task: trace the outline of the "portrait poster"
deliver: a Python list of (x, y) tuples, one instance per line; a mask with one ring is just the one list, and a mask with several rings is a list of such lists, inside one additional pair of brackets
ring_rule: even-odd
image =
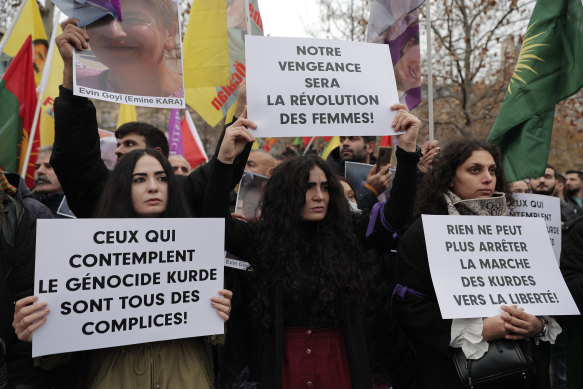
[(258, 221), (260, 214), (260, 201), (263, 196), (268, 179), (268, 177), (250, 172), (244, 170), (239, 186), (237, 197), (235, 212), (244, 215), (247, 221)]
[[(368, 174), (374, 165), (363, 163), (347, 161), (345, 163), (345, 177), (348, 182), (355, 192), (362, 187), (365, 186)], [(385, 201), (390, 192), (392, 185), (392, 180), (390, 184), (385, 192), (381, 193), (378, 197), (378, 201)], [(393, 178), (396, 172), (396, 168), (390, 168)]]
[(392, 61), (400, 102), (406, 104), (410, 110), (417, 106), (422, 100), (421, 89), (422, 80), (419, 39), (419, 8), (425, 0), (372, 0), (371, 9), (367, 31), (366, 42), (389, 44)]
[(129, 219), (48, 219), (38, 220), (37, 232), (34, 292), (41, 302), (46, 302), (50, 311), (47, 321), (32, 334), (32, 357), (61, 353), (224, 333), (224, 323), (210, 303), (210, 298), (223, 288), (224, 238), (224, 219), (163, 218)]
[(86, 32), (89, 37), (89, 49), (74, 52), (74, 94), (81, 96), (123, 104), (139, 106), (163, 108), (185, 108), (182, 56), (182, 48), (178, 5), (176, 0), (164, 0), (160, 2), (143, 2), (139, 0), (121, 0), (123, 19), (120, 23), (111, 16), (106, 16), (86, 26)]

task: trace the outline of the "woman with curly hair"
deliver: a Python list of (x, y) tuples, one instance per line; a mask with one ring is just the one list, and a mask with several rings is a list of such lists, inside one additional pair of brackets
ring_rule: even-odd
[[(464, 387), (457, 375), (451, 355), (454, 348), (461, 348), (466, 358), (470, 360), (480, 359), (488, 350), (490, 340), (505, 339), (519, 342), (531, 364), (527, 381), (500, 383), (496, 388), (550, 388), (548, 362), (548, 343), (538, 341), (554, 341), (561, 328), (551, 317), (536, 317), (515, 306), (502, 306), (503, 313), (494, 317), (467, 319), (442, 319), (430, 273), (424, 235), (423, 225), (420, 216), (400, 239), (396, 266), (397, 292), (393, 304), (394, 313), (411, 341), (416, 352), (415, 365), (420, 369), (417, 383), (419, 388), (437, 388), (452, 389)], [(508, 187), (497, 147), (479, 140), (463, 139), (451, 142), (442, 149), (437, 163), (423, 178), (417, 195), (416, 214), (505, 216), (514, 202)]]
[[(292, 158), (277, 166), (267, 184), (261, 203), (261, 216), (257, 223), (246, 223), (232, 218), (228, 212), (229, 189), (226, 185), (233, 171), (232, 162), (246, 143), (255, 140), (245, 126), (255, 127), (254, 123), (243, 117), (227, 129), (205, 196), (205, 216), (226, 217), (226, 250), (250, 263), (248, 300), (243, 303), (248, 304), (251, 333), (247, 333), (247, 364), (251, 367), (249, 380), (267, 388), (286, 388), (311, 387), (340, 389), (372, 387), (370, 354), (375, 352), (368, 347), (371, 334), (367, 333), (366, 316), (370, 301), (375, 298), (373, 265), (364, 251), (374, 245), (373, 236), (391, 237), (395, 230), (387, 231), (382, 225), (401, 226), (411, 214), (416, 181), (416, 165), (419, 159), (415, 144), (420, 122), (400, 105), (392, 108), (400, 110), (393, 124), (396, 131), (407, 131), (400, 137), (397, 155), (399, 163), (393, 185), (403, 190), (391, 194), (401, 207), (379, 205), (372, 218), (352, 212), (344, 195), (344, 190), (331, 167), (317, 156), (305, 156)], [(394, 334), (388, 349), (394, 387), (407, 387), (409, 378), (407, 347), (387, 320), (382, 331)], [(364, 238), (368, 225), (369, 239)]]
[[(211, 357), (207, 351), (208, 345), (206, 336), (157, 342), (152, 342), (92, 350), (86, 353), (75, 353), (73, 359), (87, 358), (80, 375), (81, 381), (77, 387), (93, 389), (128, 388), (146, 389), (151, 388), (214, 388)], [(137, 218), (141, 217), (154, 218), (183, 218), (189, 216), (171, 166), (167, 159), (158, 150), (147, 149), (130, 151), (116, 165), (105, 187), (95, 216), (102, 218)], [(38, 301), (35, 295), (16, 301), (14, 327), (19, 339), (30, 342), (32, 333), (49, 319), (47, 303)], [(218, 292), (219, 296), (212, 296), (210, 303), (225, 322), (229, 319), (231, 292), (224, 289)], [(48, 366), (52, 364), (49, 359), (40, 363)]]

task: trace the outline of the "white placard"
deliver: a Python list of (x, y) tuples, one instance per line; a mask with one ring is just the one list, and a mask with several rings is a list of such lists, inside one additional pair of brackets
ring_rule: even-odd
[(513, 196), (516, 200), (516, 204), (511, 212), (512, 216), (525, 217), (537, 217), (542, 218), (545, 222), (550, 241), (558, 264), (560, 259), (562, 236), (561, 220), (560, 199), (555, 197), (543, 195), (532, 194), (514, 193)]
[(247, 94), (248, 117), (259, 125), (254, 135), (260, 137), (332, 136), (339, 135), (395, 135), (391, 124), (395, 114), (389, 107), (399, 102), (398, 94), (388, 45), (322, 39), (265, 37), (246, 35)]
[(81, 86), (78, 84), (74, 84), (74, 94), (77, 95), (116, 103), (123, 104), (156, 108), (185, 108), (185, 101), (184, 97), (162, 97), (142, 96), (119, 93)]
[(46, 301), (50, 310), (46, 323), (33, 333), (33, 357), (58, 353), (223, 333), (223, 322), (209, 302), (223, 286), (224, 240), (224, 219), (136, 219), (55, 219), (38, 221), (37, 233), (35, 279), (35, 295), (39, 296), (39, 301)]
[(431, 275), (443, 319), (486, 317), (494, 316), (501, 313), (500, 305), (518, 305), (531, 315), (573, 315), (579, 312), (560, 272), (542, 219), (505, 216), (460, 216), (422, 215)]

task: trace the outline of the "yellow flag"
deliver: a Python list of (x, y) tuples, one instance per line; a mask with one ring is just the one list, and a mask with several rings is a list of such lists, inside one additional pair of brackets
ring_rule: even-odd
[(36, 0), (25, 0), (22, 10), (18, 18), (12, 22), (14, 26), (10, 35), (5, 35), (2, 40), (2, 44), (6, 43), (3, 53), (13, 58), (22, 46), (29, 35), (32, 35), (33, 46), (34, 50), (33, 64), (35, 71), (35, 79), (37, 86), (40, 82), (40, 80), (48, 52), (48, 45), (47, 36), (42, 21)]
[(330, 139), (330, 140), (324, 149), (321, 154), (321, 158), (325, 160), (327, 159), (332, 150), (341, 145), (339, 136), (335, 136)]
[[(64, 63), (56, 48), (55, 47), (50, 64), (50, 71), (47, 82), (46, 88), (42, 96), (40, 116), (40, 141), (41, 146), (52, 144), (54, 140), (54, 100), (59, 94), (59, 85), (62, 84)], [(57, 35), (61, 33), (62, 29), (58, 26)]]
[[(213, 126), (217, 124), (226, 115), (229, 120), (229, 109), (237, 100), (238, 87), (246, 78), (244, 36), (249, 33), (263, 35), (261, 18), (256, 0), (248, 1), (232, 1), (226, 9), (226, 13), (221, 23), (226, 23), (226, 31), (228, 35), (228, 51), (221, 45), (221, 55), (227, 55), (229, 66), (229, 76), (223, 81), (204, 88), (189, 88), (186, 79), (188, 72), (185, 67), (185, 102), (190, 106), (208, 123)], [(207, 3), (221, 3), (221, 7), (225, 5), (225, 1), (215, 0), (203, 0)], [(193, 8), (201, 2), (201, 0), (194, 0)], [(194, 26), (192, 21), (188, 26)], [(186, 48), (186, 36), (184, 45)], [(186, 62), (186, 51), (184, 57)], [(206, 8), (212, 5), (208, 4)]]
[(229, 79), (229, 51), (227, 29), (227, 1), (193, 0), (189, 21), (183, 41), (183, 60), (185, 89), (193, 88), (210, 87), (227, 84)]
[(117, 123), (117, 128), (124, 124), (132, 121), (136, 121), (137, 119), (135, 108), (136, 107), (132, 105), (120, 104), (120, 106)]

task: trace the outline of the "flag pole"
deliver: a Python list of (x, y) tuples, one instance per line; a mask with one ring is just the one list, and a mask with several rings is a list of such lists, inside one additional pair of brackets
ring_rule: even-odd
[(195, 125), (188, 110), (189, 109), (186, 109), (185, 116), (191, 132), (197, 143), (198, 143), (202, 153), (208, 162), (208, 157), (205, 151), (205, 149), (204, 145), (201, 140)]
[(246, 22), (246, 33), (249, 35), (251, 35), (252, 31), (252, 27), (250, 14), (249, 5), (249, 0), (245, 0), (245, 5), (244, 3), (245, 8)]
[(37, 96), (37, 104), (35, 110), (34, 117), (28, 140), (27, 149), (20, 176), (26, 179), (26, 173), (28, 169), (28, 165), (37, 129), (40, 116), (40, 110), (42, 103), (42, 99), (48, 83), (48, 79), (50, 75), (50, 68), (56, 45), (55, 39), (59, 24), (60, 12), (57, 8), (54, 13), (53, 18), (53, 29), (51, 34), (51, 38), (49, 46), (49, 49), (43, 70)]
[(431, 34), (431, 24), (430, 1), (432, 0), (427, 0), (425, 3), (427, 7), (426, 20), (427, 51), (428, 65), (427, 86), (428, 84), (428, 112), (429, 116), (428, 120), (429, 124), (429, 140), (432, 141), (434, 140), (434, 132), (433, 99), (433, 90), (432, 67), (432, 52), (431, 41), (432, 43)]
[(304, 157), (306, 155), (311, 146), (314, 141), (315, 137), (311, 137), (311, 138), (303, 153)]
[(6, 45), (9, 40), (11, 34), (19, 18), (26, 3), (26, 1), (30, 1), (28, 0), (24, 0), (17, 13), (13, 19), (11, 24), (8, 30), (5, 34), (1, 42), (0, 43), (0, 53), (2, 53), (3, 52)]

